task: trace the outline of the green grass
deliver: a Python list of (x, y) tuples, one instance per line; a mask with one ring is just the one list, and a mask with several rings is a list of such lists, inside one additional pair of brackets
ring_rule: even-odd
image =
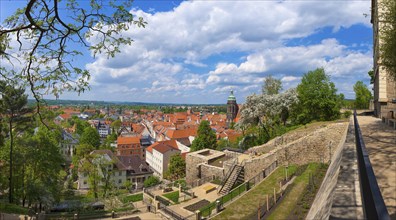
[(178, 203), (179, 201), (179, 192), (178, 190), (176, 191), (164, 194), (162, 196), (167, 198), (175, 203)]
[(292, 187), (288, 194), (286, 194), (284, 199), (281, 202), (274, 210), (267, 219), (273, 220), (282, 219), (286, 219), (290, 216), (292, 211), (297, 209), (305, 213), (302, 214), (305, 215), (300, 217), (304, 218), (306, 213), (310, 207), (310, 203), (308, 206), (304, 201), (304, 204), (301, 203), (301, 207), (297, 207), (300, 202), (305, 195), (307, 195), (311, 198), (308, 199), (311, 204), (316, 194), (316, 190), (313, 193), (307, 194), (307, 189), (309, 182), (310, 174), (321, 175), (319, 172), (320, 170), (322, 174), (326, 172), (327, 168), (326, 166), (324, 169), (323, 165), (316, 163), (310, 163), (304, 172), (300, 175), (296, 177), (296, 178), (290, 187)]
[(17, 205), (16, 204), (4, 203), (1, 202), (0, 205), (0, 212), (12, 214), (28, 214), (28, 209)]
[[(274, 172), (258, 185), (249, 191), (244, 195), (227, 206), (224, 211), (218, 215), (213, 219), (220, 219), (218, 220), (227, 219), (243, 219), (257, 211), (258, 205), (262, 205), (266, 198), (266, 194), (272, 194), (274, 189), (279, 190), (279, 181), (285, 178), (285, 169), (282, 167), (278, 167)], [(291, 165), (293, 166), (289, 166), (288, 171), (289, 175), (292, 175), (296, 170), (297, 166)]]
[(144, 200), (143, 199), (143, 193), (139, 193), (139, 194), (128, 195), (122, 198), (121, 201), (124, 203), (135, 202)]

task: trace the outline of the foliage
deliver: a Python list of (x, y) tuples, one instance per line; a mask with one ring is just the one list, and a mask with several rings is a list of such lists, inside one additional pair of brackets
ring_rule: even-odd
[(89, 123), (86, 121), (82, 120), (77, 117), (74, 117), (73, 115), (71, 123), (76, 126), (76, 132), (78, 135), (82, 135), (84, 132), (85, 128), (90, 127)]
[(342, 99), (341, 101), (342, 96), (336, 94), (337, 89), (335, 87), (334, 83), (330, 81), (329, 76), (325, 72), (323, 68), (319, 68), (313, 71), (310, 71), (304, 75), (301, 82), (297, 88), (299, 103), (293, 107), (293, 118), (299, 123), (305, 124), (315, 120), (319, 121), (332, 120), (339, 118), (341, 105)]
[(177, 189), (176, 191), (168, 193), (161, 195), (167, 198), (175, 203), (178, 203), (179, 201), (179, 192)]
[(370, 77), (370, 84), (373, 84), (375, 79), (375, 74), (373, 69), (372, 68), (369, 72), (368, 70), (368, 74)]
[[(131, 44), (132, 39), (122, 34), (132, 26), (143, 27), (147, 24), (140, 16), (136, 21), (130, 11), (132, 0), (118, 1), (113, 0), (107, 1), (96, 1), (92, 0), (85, 4), (80, 5), (80, 1), (70, 0), (63, 1), (57, 0), (28, 0), (25, 7), (17, 10), (13, 15), (4, 20), (0, 28), (0, 56), (13, 63), (19, 62), (22, 66), (15, 75), (6, 75), (1, 71), (3, 78), (13, 77), (22, 82), (28, 84), (33, 96), (38, 102), (44, 93), (51, 93), (57, 96), (65, 90), (70, 91), (84, 92), (88, 87), (90, 76), (89, 71), (78, 68), (75, 64), (75, 56), (83, 55), (83, 49), (90, 49), (93, 55), (104, 53), (109, 57), (113, 57), (120, 52), (120, 46)], [(12, 39), (16, 39), (18, 48), (11, 48)]]
[(115, 162), (111, 157), (110, 160), (102, 154), (97, 153), (95, 154), (91, 154), (85, 157), (81, 162), (80, 170), (83, 175), (85, 174), (88, 175), (88, 181), (90, 188), (89, 192), (93, 194), (96, 199), (101, 195), (105, 198), (107, 198), (110, 192), (113, 188), (113, 182), (110, 180), (114, 172), (112, 168)]
[(349, 110), (348, 110), (343, 113), (343, 114), (345, 118), (349, 118), (352, 114), (353, 113)]
[(3, 122), (7, 124), (10, 141), (9, 156), (7, 160), (9, 163), (9, 202), (12, 203), (13, 201), (14, 186), (13, 181), (13, 169), (14, 171), (13, 163), (14, 157), (13, 153), (14, 143), (14, 134), (18, 134), (19, 131), (23, 131), (25, 126), (28, 122), (32, 121), (31, 109), (27, 108), (27, 96), (23, 87), (19, 87), (15, 83), (8, 81), (0, 81), (0, 114), (5, 116), (1, 118)]
[(212, 149), (216, 149), (217, 145), (216, 136), (215, 132), (211, 129), (209, 122), (210, 121), (203, 120), (198, 127), (197, 136), (193, 141), (191, 147), (191, 151), (196, 151), (201, 150), (207, 148)]
[[(50, 130), (45, 127), (40, 127), (35, 131), (27, 130), (15, 138), (15, 147), (14, 158), (15, 162), (13, 168), (15, 174), (13, 177), (14, 194), (15, 202), (18, 203), (21, 201), (23, 205), (27, 202), (30, 204), (35, 203), (40, 203), (48, 206), (59, 200), (61, 191), (63, 184), (62, 166), (64, 162), (62, 157), (59, 151), (56, 130)], [(4, 156), (2, 152), (10, 150), (10, 141), (9, 139), (6, 145), (3, 149), (0, 149), (0, 157)]]
[(183, 159), (180, 154), (176, 154), (171, 156), (170, 160), (166, 177), (169, 179), (174, 180), (182, 178), (184, 178), (186, 174), (186, 163)]
[(111, 123), (111, 127), (117, 132), (114, 133), (117, 133), (120, 128), (122, 124), (121, 120), (118, 119), (116, 120)]
[(96, 148), (94, 149), (98, 149), (100, 145), (100, 137), (98, 131), (94, 128), (90, 127), (86, 127), (88, 128), (85, 128), (83, 133), (80, 138), (79, 143), (82, 144), (88, 144), (94, 147)]
[(358, 109), (368, 109), (369, 107), (369, 103), (372, 98), (372, 95), (370, 91), (365, 84), (361, 81), (357, 81), (353, 88), (355, 93), (355, 108)]
[(242, 142), (242, 148), (244, 149), (261, 144), (266, 142), (276, 135), (281, 121), (285, 125), (292, 106), (298, 103), (297, 93), (295, 89), (289, 89), (283, 93), (272, 95), (251, 95), (246, 98), (246, 101), (241, 110), (241, 118), (236, 127), (243, 130), (244, 136)]
[(392, 77), (396, 80), (396, 37), (395, 39), (396, 33), (396, 2), (393, 0), (383, 0), (378, 6), (380, 24), (379, 31), (380, 36), (381, 40), (380, 44), (380, 50), (381, 56), (380, 54), (381, 63)]
[(279, 93), (282, 88), (282, 84), (280, 79), (278, 79), (274, 78), (270, 75), (265, 78), (264, 83), (262, 87), (262, 94), (265, 95), (274, 95), (279, 94)]
[(151, 176), (147, 178), (144, 182), (144, 186), (145, 188), (149, 187), (154, 186), (160, 183), (160, 181), (158, 177), (154, 176)]
[(28, 214), (28, 209), (20, 206), (18, 205), (7, 203), (0, 202), (0, 213), (20, 214), (24, 214), (24, 215)]

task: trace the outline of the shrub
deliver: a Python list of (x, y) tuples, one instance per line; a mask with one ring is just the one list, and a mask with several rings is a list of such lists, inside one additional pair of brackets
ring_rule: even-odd
[(352, 114), (352, 112), (348, 110), (343, 113), (343, 114), (345, 118), (349, 118)]
[(154, 186), (160, 183), (160, 181), (158, 177), (154, 176), (151, 176), (144, 181), (144, 186), (145, 188), (149, 187)]

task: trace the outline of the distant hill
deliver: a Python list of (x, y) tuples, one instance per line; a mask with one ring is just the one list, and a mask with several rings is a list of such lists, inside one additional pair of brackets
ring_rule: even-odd
[[(225, 104), (193, 104), (171, 103), (154, 103), (136, 102), (132, 102), (108, 101), (104, 101), (82, 100), (60, 100), (44, 99), (45, 103), (48, 105), (63, 105), (86, 106), (90, 105), (95, 106), (118, 105), (139, 106), (192, 106), (221, 106)], [(28, 99), (28, 103), (29, 105), (33, 105), (35, 104), (35, 100), (33, 99)]]

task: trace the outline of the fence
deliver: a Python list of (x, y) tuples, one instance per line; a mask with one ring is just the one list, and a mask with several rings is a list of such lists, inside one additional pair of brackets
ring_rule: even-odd
[(265, 178), (273, 171), (278, 167), (278, 163), (279, 162), (275, 161), (273, 163), (261, 172), (259, 173), (248, 181), (249, 182), (249, 186), (250, 188), (256, 185), (260, 182)]
[[(220, 209), (236, 198), (240, 196), (243, 193), (247, 191), (261, 181), (266, 177), (274, 170), (276, 169), (278, 165), (278, 164), (277, 160), (269, 166), (250, 180), (238, 186), (227, 194), (216, 200), (220, 202), (219, 203)], [(202, 216), (207, 217), (211, 217), (214, 213), (212, 215), (212, 211), (217, 208), (216, 207), (216, 201), (200, 209)]]
[(386, 207), (382, 196), (372, 167), (366, 147), (361, 133), (360, 127), (358, 123), (356, 111), (355, 109), (354, 114), (355, 138), (357, 154), (358, 165), (361, 194), (363, 206), (364, 214), (367, 219), (390, 219), (390, 217)]

